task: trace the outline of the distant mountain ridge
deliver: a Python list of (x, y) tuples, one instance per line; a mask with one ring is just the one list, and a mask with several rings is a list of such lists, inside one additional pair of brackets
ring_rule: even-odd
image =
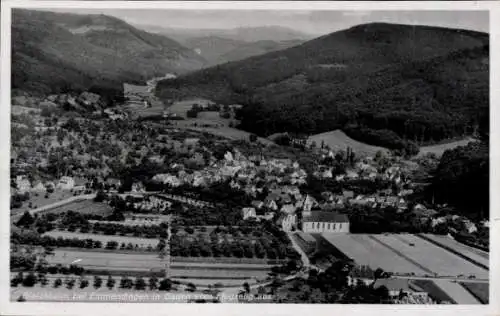
[(167, 98), (173, 95), (180, 97), (185, 95), (209, 98), (222, 102), (245, 104), (242, 114), (242, 128), (264, 136), (279, 132), (289, 132), (322, 133), (339, 128), (349, 131), (374, 129), (378, 137), (384, 133), (390, 138), (396, 136), (417, 141), (421, 143), (453, 137), (463, 133), (471, 133), (479, 125), (483, 126), (489, 109), (489, 34), (472, 31), (437, 27), (376, 23), (369, 23), (325, 35), (297, 46), (194, 72), (168, 82), (160, 82), (157, 91), (160, 97)]
[(302, 40), (305, 41), (317, 37), (317, 35), (309, 34), (292, 29), (280, 26), (243, 27), (228, 29), (196, 29), (174, 28), (164, 27), (152, 25), (142, 25), (136, 24), (136, 27), (152, 32), (165, 35), (183, 44), (188, 40), (193, 38), (212, 37), (212, 36), (221, 38), (230, 39), (237, 41), (253, 42), (265, 40), (276, 41)]
[(85, 15), (28, 10), (14, 9), (12, 21), (12, 87), (16, 90), (45, 94), (71, 90), (82, 90), (93, 89), (115, 91), (121, 90), (122, 82), (142, 82), (154, 76), (162, 76), (166, 73), (183, 73), (201, 68), (206, 64), (206, 60), (181, 44), (164, 36), (140, 30), (117, 18), (104, 15)]
[(243, 27), (231, 29), (182, 29), (153, 26), (138, 25), (138, 27), (155, 33), (162, 34), (174, 39), (183, 45), (195, 51), (207, 61), (207, 66), (212, 66), (263, 54), (274, 51), (285, 49), (302, 43), (307, 40), (314, 38), (314, 36), (284, 27), (278, 26), (248, 27)]

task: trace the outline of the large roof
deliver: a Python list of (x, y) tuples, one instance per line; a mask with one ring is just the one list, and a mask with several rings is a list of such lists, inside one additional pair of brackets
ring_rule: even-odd
[(340, 214), (336, 212), (322, 211), (313, 211), (312, 210), (311, 215), (307, 216), (304, 217), (303, 221), (306, 222), (336, 222), (343, 223), (348, 222), (348, 217), (344, 214)]

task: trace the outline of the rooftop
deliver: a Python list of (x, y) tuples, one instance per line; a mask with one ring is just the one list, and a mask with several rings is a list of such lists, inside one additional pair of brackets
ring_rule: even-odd
[(378, 279), (374, 285), (374, 288), (377, 288), (381, 286), (385, 286), (390, 291), (398, 291), (402, 289), (404, 291), (408, 291), (410, 290), (409, 281), (408, 279), (404, 279), (393, 278), (389, 279)]
[(344, 223), (349, 221), (347, 216), (344, 214), (340, 214), (336, 212), (322, 211), (313, 211), (312, 210), (311, 215), (307, 216), (304, 217), (303, 221), (306, 222), (335, 222)]

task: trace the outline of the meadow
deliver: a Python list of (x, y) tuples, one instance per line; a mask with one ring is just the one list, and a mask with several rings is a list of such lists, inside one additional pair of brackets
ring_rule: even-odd
[(388, 149), (381, 147), (369, 145), (355, 140), (346, 135), (343, 131), (339, 130), (335, 130), (333, 131), (327, 132), (313, 135), (308, 138), (307, 143), (309, 145), (313, 142), (315, 142), (317, 147), (321, 146), (322, 142), (326, 145), (328, 145), (332, 150), (334, 152), (341, 150), (345, 151), (349, 146), (355, 153), (360, 155), (375, 156), (377, 151), (388, 152)]

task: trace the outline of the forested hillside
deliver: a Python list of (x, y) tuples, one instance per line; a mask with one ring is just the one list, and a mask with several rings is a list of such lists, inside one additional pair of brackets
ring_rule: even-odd
[(487, 141), (476, 142), (451, 150), (447, 150), (443, 155), (433, 178), (433, 182), (429, 189), (429, 194), (439, 203), (450, 203), (458, 209), (465, 215), (474, 219), (489, 219), (489, 147)]
[(228, 103), (241, 103), (245, 106), (241, 113), (242, 128), (261, 135), (287, 131), (295, 132), (318, 133), (341, 128), (352, 137), (362, 141), (369, 140), (372, 144), (395, 143), (392, 147), (398, 148), (410, 141), (419, 144), (428, 143), (472, 133), (487, 128), (489, 101), (489, 41), (488, 34), (470, 31), (432, 27), (372, 23), (358, 26), (318, 38), (295, 47), (195, 72), (171, 81), (159, 83), (158, 94), (164, 99), (194, 96), (205, 97)]
[(12, 15), (12, 89), (35, 94), (57, 93), (65, 91), (95, 90), (101, 93), (121, 91), (123, 82), (139, 82), (170, 72), (182, 73), (201, 68), (206, 62), (193, 51), (162, 35), (152, 34), (135, 28), (119, 19), (103, 15), (83, 15), (14, 9)]

